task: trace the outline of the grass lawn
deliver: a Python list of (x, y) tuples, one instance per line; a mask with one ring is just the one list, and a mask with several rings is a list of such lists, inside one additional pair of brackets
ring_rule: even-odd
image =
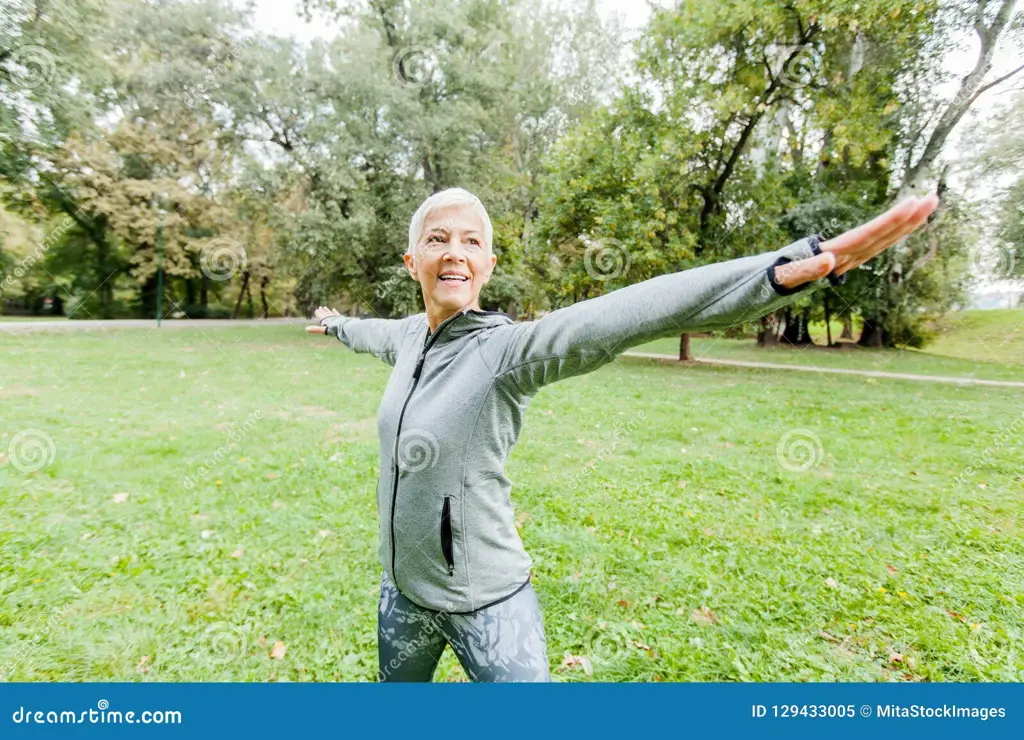
[[(1024, 676), (1024, 535), (1019, 519), (1024, 485), (1020, 390), (699, 366), (686, 368), (627, 357), (590, 374), (547, 387), (536, 397), (508, 466), (522, 537), (534, 561), (555, 680), (786, 681), (1023, 680)], [(376, 679), (377, 529), (374, 495), (378, 463), (375, 415), (390, 368), (368, 355), (355, 355), (338, 343), (285, 326), (0, 335), (0, 491), (0, 677), (10, 680), (227, 681)], [(464, 673), (447, 650), (436, 679), (459, 680)]]
[[(929, 375), (938, 375), (984, 379), (1024, 381), (1024, 309), (972, 311), (947, 314), (937, 338), (923, 349), (868, 349), (864, 348), (836, 349), (821, 346), (757, 348), (754, 340), (731, 340), (712, 338), (692, 338), (690, 347), (696, 357), (762, 362), (830, 368), (845, 368)], [(636, 351), (678, 355), (679, 338), (666, 338), (637, 347)], [(842, 327), (835, 325), (833, 339), (837, 339)], [(818, 342), (824, 346), (825, 338), (812, 332)]]

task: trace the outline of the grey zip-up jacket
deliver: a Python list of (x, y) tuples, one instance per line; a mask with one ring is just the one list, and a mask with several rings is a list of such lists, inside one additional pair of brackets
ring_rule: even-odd
[(730, 326), (755, 320), (826, 282), (821, 279), (788, 291), (773, 281), (775, 265), (815, 255), (811, 239), (802, 239), (776, 251), (666, 274), (554, 311), (537, 321), (516, 323), (504, 313), (465, 309), (443, 321), (431, 335), (425, 313), (401, 319), (365, 319), (337, 316), (324, 321), (327, 331), (355, 352), (368, 352), (394, 367), (379, 406), (380, 475), (376, 491), (380, 525), (379, 560), (390, 579), (409, 600), (429, 609), (454, 613), (471, 612), (507, 599), (528, 584), (532, 563), (517, 533), (504, 464), (519, 436), (525, 413), (534, 395), (546, 384), (595, 370), (630, 348), (661, 337)]

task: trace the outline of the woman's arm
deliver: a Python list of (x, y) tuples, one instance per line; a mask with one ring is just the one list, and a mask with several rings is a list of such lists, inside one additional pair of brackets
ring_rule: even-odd
[(628, 349), (660, 337), (726, 327), (754, 320), (796, 300), (799, 295), (825, 283), (816, 280), (789, 290), (771, 279), (769, 270), (783, 257), (796, 262), (813, 256), (810, 239), (802, 239), (776, 251), (703, 266), (660, 276), (555, 311), (538, 320), (500, 328), (484, 345), (485, 358), (497, 377), (511, 377), (523, 393), (532, 394), (547, 384), (597, 369)]
[(811, 239), (801, 239), (773, 252), (708, 265), (654, 278), (556, 311), (537, 321), (502, 327), (483, 344), (484, 359), (497, 377), (513, 379), (523, 393), (532, 394), (546, 384), (596, 369), (629, 348), (663, 336), (726, 327), (758, 319), (822, 285), (830, 269), (836, 277), (855, 268), (896, 243), (923, 224), (939, 203), (933, 194), (923, 199), (908, 198), (874, 219), (821, 244), (819, 250), (812, 250)]
[(307, 327), (307, 331), (323, 332), (329, 336), (334, 336), (355, 352), (370, 353), (390, 365), (395, 365), (402, 339), (411, 328), (410, 317), (403, 319), (364, 319), (342, 316), (331, 310), (321, 306), (313, 316), (319, 319), (319, 327)]

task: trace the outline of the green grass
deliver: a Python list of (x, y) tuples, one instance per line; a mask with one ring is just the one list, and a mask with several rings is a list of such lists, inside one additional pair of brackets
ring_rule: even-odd
[[(715, 681), (1024, 680), (1024, 540), (1019, 522), (1024, 452), (1020, 391), (702, 366), (689, 368), (624, 358), (591, 374), (552, 385), (537, 396), (507, 467), (524, 541), (532, 556), (556, 680)], [(374, 680), (376, 674), (377, 532), (374, 493), (378, 463), (375, 415), (390, 367), (289, 326), (0, 335), (0, 491), (0, 674), (13, 681)], [(441, 681), (465, 677), (448, 650), (436, 677)], [(29, 474), (14, 467), (31, 461), (31, 438), (49, 464)], [(564, 655), (587, 656), (594, 671), (589, 677), (580, 665), (561, 668)], [(813, 464), (801, 472), (800, 439), (809, 441)], [(269, 657), (278, 640), (288, 647), (282, 660)]]
[[(837, 349), (821, 346), (757, 348), (755, 340), (731, 340), (695, 337), (691, 341), (691, 350), (696, 357), (765, 362), (826, 368), (845, 368), (903, 373), (999, 380), (1024, 381), (1024, 309), (998, 311), (971, 311), (947, 314), (937, 340), (922, 349), (873, 349), (861, 348)], [(678, 356), (678, 338), (666, 338), (640, 346), (634, 350)], [(836, 324), (833, 339), (837, 339), (842, 328)], [(817, 332), (811, 332), (818, 342), (825, 343)]]

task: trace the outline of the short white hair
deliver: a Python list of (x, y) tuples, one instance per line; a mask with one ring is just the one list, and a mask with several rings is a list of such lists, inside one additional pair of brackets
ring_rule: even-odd
[(487, 212), (479, 198), (471, 193), (461, 188), (450, 188), (433, 194), (423, 201), (412, 217), (409, 229), (409, 240), (406, 254), (414, 255), (419, 240), (422, 234), (424, 224), (429, 214), (436, 209), (441, 209), (451, 206), (469, 206), (481, 219), (484, 231), (483, 236), (488, 252), (492, 251), (492, 244), (493, 228)]

